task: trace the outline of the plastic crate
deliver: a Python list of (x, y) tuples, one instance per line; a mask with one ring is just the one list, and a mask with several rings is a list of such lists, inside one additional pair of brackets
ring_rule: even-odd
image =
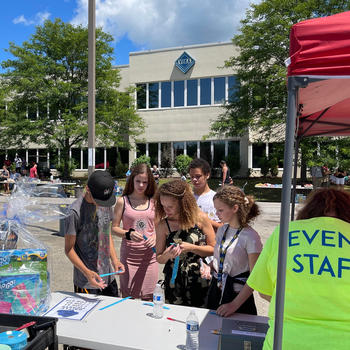
[(36, 324), (27, 328), (28, 338), (26, 347), (23, 349), (28, 350), (42, 350), (46, 349), (53, 350), (58, 350), (58, 339), (56, 331), (57, 318), (48, 317), (20, 315), (4, 314), (0, 313), (0, 332), (6, 331), (13, 330), (27, 323), (34, 321), (36, 322)]

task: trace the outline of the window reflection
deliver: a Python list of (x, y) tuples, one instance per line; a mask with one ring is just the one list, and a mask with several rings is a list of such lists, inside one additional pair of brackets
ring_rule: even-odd
[(210, 105), (211, 103), (211, 80), (210, 78), (206, 78), (204, 79), (200, 79), (200, 105)]
[(146, 107), (146, 84), (138, 84), (136, 85), (137, 89), (137, 108), (140, 109), (145, 109)]
[(158, 105), (159, 99), (159, 83), (149, 83), (149, 108), (158, 108), (159, 104)]
[(184, 106), (184, 81), (175, 81), (174, 84), (174, 107)]
[(214, 104), (223, 104), (225, 100), (225, 77), (221, 77), (217, 78), (214, 78)]
[(171, 107), (171, 82), (162, 82), (161, 85), (161, 107), (165, 108), (170, 107)]
[(198, 81), (197, 79), (195, 80), (188, 80), (187, 83), (187, 106), (193, 106), (198, 104), (197, 89), (198, 85)]

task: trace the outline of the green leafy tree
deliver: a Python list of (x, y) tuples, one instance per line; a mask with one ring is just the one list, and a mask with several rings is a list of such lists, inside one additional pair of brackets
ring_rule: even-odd
[(135, 159), (132, 163), (131, 168), (132, 168), (139, 164), (144, 163), (148, 165), (150, 167), (151, 167), (150, 158), (150, 157), (145, 155), (141, 155), (141, 156)]
[(237, 136), (246, 134), (249, 128), (258, 132), (266, 142), (270, 136), (274, 136), (278, 139), (284, 135), (283, 130), (286, 112), (287, 94), (286, 76), (287, 72), (284, 61), (289, 57), (289, 33), (292, 25), (302, 20), (330, 15), (345, 11), (350, 10), (350, 2), (343, 0), (265, 0), (257, 4), (252, 4), (246, 13), (246, 17), (241, 21), (240, 33), (232, 39), (233, 43), (239, 50), (239, 54), (224, 62), (226, 67), (231, 67), (235, 72), (237, 84), (234, 89), (234, 93), (225, 110), (211, 125), (212, 134), (216, 134), (228, 136)]
[[(46, 145), (48, 149), (60, 148), (60, 162), (64, 176), (69, 176), (69, 152), (72, 147), (78, 147), (87, 142), (88, 130), (87, 118), (88, 94), (88, 28), (68, 24), (57, 19), (53, 22), (48, 20), (41, 26), (37, 26), (34, 34), (20, 46), (10, 42), (8, 51), (15, 57), (1, 63), (6, 72), (1, 75), (1, 96), (7, 96), (1, 102), (7, 104), (7, 110), (1, 110), (0, 146), (26, 147), (31, 142), (40, 145)], [(123, 92), (117, 90), (120, 80), (119, 71), (112, 68), (113, 50), (111, 44), (113, 40), (112, 36), (97, 28), (96, 33), (96, 138), (98, 143), (107, 147), (130, 147), (130, 141), (137, 141), (137, 137), (144, 131), (144, 123), (136, 113), (130, 90)]]
[(188, 168), (192, 160), (193, 159), (189, 156), (184, 154), (179, 154), (175, 159), (175, 166), (180, 175), (186, 175), (187, 173)]

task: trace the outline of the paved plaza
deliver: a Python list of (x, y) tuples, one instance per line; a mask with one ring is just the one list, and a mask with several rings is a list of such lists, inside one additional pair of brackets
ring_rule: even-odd
[[(49, 257), (51, 265), (52, 278), (51, 291), (73, 291), (73, 285), (72, 281), (73, 269), (72, 265), (64, 253), (64, 238), (60, 234), (60, 224), (58, 220), (46, 223), (39, 223), (28, 226), (28, 230), (38, 239), (44, 243), (49, 247)], [(280, 210), (280, 203), (262, 202), (257, 202), (261, 210), (261, 214), (252, 225), (262, 237), (263, 244), (275, 228), (279, 224)], [(268, 311), (268, 303), (262, 299), (257, 294), (256, 301), (257, 299), (258, 314), (266, 316)], [(55, 202), (61, 204), (70, 204), (74, 199), (70, 198), (64, 199), (40, 198), (40, 201)], [(120, 249), (121, 239), (116, 236), (114, 239), (118, 255)], [(0, 203), (6, 202), (10, 197), (0, 196)], [(162, 266), (159, 273), (162, 280)]]

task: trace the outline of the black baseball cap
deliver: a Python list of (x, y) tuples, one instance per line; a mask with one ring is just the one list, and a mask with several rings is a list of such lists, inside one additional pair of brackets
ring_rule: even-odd
[(114, 193), (114, 181), (112, 177), (108, 171), (97, 170), (92, 173), (88, 179), (87, 185), (94, 200), (98, 205), (106, 207), (110, 207), (114, 205), (116, 201), (116, 197)]

